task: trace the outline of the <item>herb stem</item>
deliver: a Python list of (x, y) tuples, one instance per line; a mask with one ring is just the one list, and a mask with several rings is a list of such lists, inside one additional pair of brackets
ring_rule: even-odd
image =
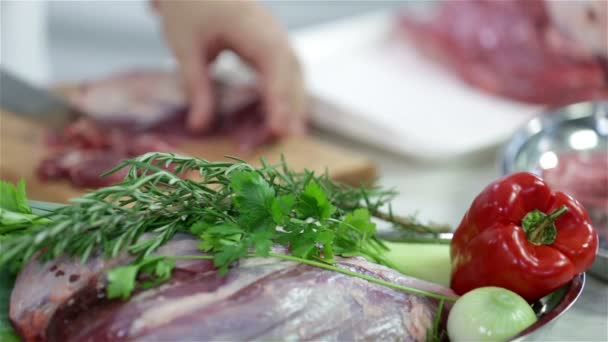
[(376, 211), (372, 211), (373, 216), (384, 221), (396, 224), (403, 228), (407, 228), (407, 230), (412, 231), (419, 233), (434, 233), (434, 234), (451, 232), (452, 230), (450, 226), (446, 224), (431, 223), (423, 225), (413, 219), (392, 214), (392, 212), (388, 213), (383, 212), (379, 210), (374, 210)]
[(370, 282), (406, 292), (414, 294), (421, 295), (443, 301), (456, 301), (456, 298), (451, 297), (430, 292), (417, 289), (396, 284), (376, 278), (338, 267), (315, 261), (287, 255), (275, 253), (269, 253), (269, 256), (289, 261), (297, 262), (344, 274), (366, 280)]
[(382, 240), (394, 242), (399, 243), (410, 243), (433, 244), (450, 244), (451, 239), (447, 238), (437, 237), (412, 236), (402, 236), (404, 237), (396, 236), (395, 237), (389, 236), (381, 236)]
[(183, 256), (164, 256), (168, 259), (177, 260), (211, 260), (215, 258), (211, 255), (185, 255)]
[(433, 332), (433, 336), (434, 336), (438, 337), (439, 335), (440, 322), (443, 309), (445, 301), (444, 300), (440, 300), (438, 306), (435, 317)]

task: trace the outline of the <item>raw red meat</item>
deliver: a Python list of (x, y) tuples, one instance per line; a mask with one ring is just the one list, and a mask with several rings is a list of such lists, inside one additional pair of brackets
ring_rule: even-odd
[(216, 82), (214, 92), (216, 99), (215, 119), (207, 133), (195, 135), (186, 129), (187, 102), (180, 89), (178, 77), (174, 73), (154, 71), (138, 71), (115, 75), (105, 79), (84, 84), (70, 93), (68, 101), (87, 116), (66, 127), (62, 134), (49, 137), (50, 156), (41, 162), (38, 169), (40, 179), (69, 179), (74, 185), (82, 187), (97, 187), (109, 185), (121, 180), (122, 174), (100, 179), (100, 174), (110, 169), (123, 159), (134, 157), (151, 151), (166, 152), (179, 150), (179, 143), (184, 137), (202, 138), (213, 135), (230, 135), (244, 149), (255, 147), (272, 139), (264, 123), (264, 117), (259, 95), (253, 89)]
[(449, 67), (466, 82), (487, 92), (526, 102), (551, 105), (556, 105), (598, 98), (608, 97), (608, 68), (605, 58), (594, 56), (553, 23), (542, 0), (517, 0), (507, 1), (485, 0), (462, 0), (458, 1), (442, 1), (432, 16), (423, 18), (404, 13), (398, 18), (399, 32), (404, 33), (427, 55)]
[(100, 177), (100, 175), (117, 165), (126, 158), (124, 155), (110, 151), (100, 150), (85, 151), (76, 149), (71, 149), (53, 156), (53, 158), (44, 160), (40, 163), (38, 170), (39, 174), (44, 180), (63, 179), (70, 179), (75, 186), (90, 187), (98, 187), (107, 186), (121, 181), (126, 174), (126, 170), (122, 170), (106, 177)]
[(577, 153), (570, 152), (558, 155), (558, 163), (555, 168), (543, 169), (543, 178), (553, 187), (570, 194), (577, 199), (584, 205), (588, 212), (596, 229), (602, 238), (608, 240), (608, 154), (603, 152)]
[[(127, 301), (109, 300), (104, 296), (105, 272), (108, 268), (128, 262), (130, 258), (122, 256), (111, 261), (106, 261), (95, 256), (84, 265), (64, 258), (46, 264), (33, 260), (19, 274), (11, 298), (9, 316), (19, 334), (27, 341), (210, 341), (281, 340), (324, 340), (347, 341), (363, 340), (402, 341), (425, 341), (428, 331), (432, 326), (437, 304), (434, 300), (373, 284), (361, 279), (305, 265), (268, 258), (255, 258), (243, 260), (223, 277), (219, 276), (209, 260), (179, 260), (170, 281), (158, 287), (138, 292)], [(338, 266), (396, 283), (454, 297), (452, 290), (437, 285), (404, 276), (393, 270), (356, 257), (339, 259)], [(162, 255), (192, 255), (197, 253), (197, 239), (182, 235), (169, 242), (157, 252)]]

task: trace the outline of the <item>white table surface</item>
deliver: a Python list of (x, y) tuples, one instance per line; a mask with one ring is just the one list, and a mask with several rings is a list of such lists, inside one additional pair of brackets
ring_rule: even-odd
[[(406, 215), (417, 212), (420, 219), (424, 221), (429, 220), (457, 225), (473, 199), (488, 183), (501, 176), (497, 161), (498, 149), (489, 150), (464, 159), (454, 160), (444, 164), (422, 162), (417, 160), (392, 154), (357, 143), (345, 138), (338, 137), (331, 133), (324, 132), (318, 134), (324, 139), (355, 150), (366, 155), (378, 163), (380, 175), (379, 184), (388, 187), (393, 187), (401, 193), (393, 203), (394, 212)], [(608, 284), (588, 275), (586, 285), (581, 296), (572, 308), (552, 325), (542, 337), (542, 341), (608, 341)]]

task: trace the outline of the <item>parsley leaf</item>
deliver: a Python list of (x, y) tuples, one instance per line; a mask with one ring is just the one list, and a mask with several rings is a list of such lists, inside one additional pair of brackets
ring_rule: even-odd
[(344, 218), (343, 222), (340, 223), (340, 227), (344, 230), (353, 230), (358, 236), (358, 240), (364, 240), (375, 235), (376, 229), (376, 225), (371, 220), (371, 215), (367, 209), (359, 208), (350, 213), (347, 213)]
[(45, 224), (51, 222), (46, 218), (42, 218), (37, 215), (32, 214), (32, 211), (27, 201), (25, 189), (25, 182), (22, 180), (18, 182), (17, 186), (13, 186), (11, 183), (5, 182), (0, 180), (0, 235), (18, 232), (22, 233), (24, 230), (36, 225)]
[(274, 198), (271, 205), (271, 211), (272, 217), (275, 223), (280, 225), (285, 224), (292, 210), (296, 199), (294, 194), (288, 194), (290, 195), (285, 195)]
[(107, 275), (108, 284), (106, 289), (107, 297), (111, 299), (115, 298), (128, 299), (135, 288), (136, 278), (140, 266), (134, 265), (128, 265), (114, 268), (109, 271)]
[(270, 252), (271, 248), (273, 244), (272, 238), (274, 233), (270, 230), (259, 230), (252, 235), (251, 241), (255, 248), (256, 255), (261, 256), (268, 256)]
[(32, 213), (31, 209), (28, 204), (25, 189), (25, 183), (23, 179), (18, 182), (16, 187), (10, 183), (6, 182), (0, 180), (0, 208), (17, 213), (30, 214)]
[(194, 224), (190, 229), (193, 234), (197, 235), (201, 238), (201, 242), (198, 247), (203, 251), (208, 252), (218, 248), (225, 244), (233, 244), (237, 243), (241, 240), (244, 230), (234, 223), (230, 222), (217, 225), (212, 225), (203, 221), (201, 221)]
[(14, 283), (14, 277), (7, 268), (2, 268), (0, 271), (0, 341), (12, 342), (13, 341), (19, 341), (9, 321), (8, 316), (10, 297)]
[(335, 207), (330, 203), (325, 193), (319, 185), (315, 182), (311, 180), (306, 186), (303, 192), (301, 193), (297, 209), (298, 214), (304, 218), (312, 217), (321, 220), (329, 218), (335, 211)]
[(233, 203), (240, 213), (238, 224), (246, 228), (255, 228), (272, 224), (271, 219), (270, 210), (275, 194), (275, 190), (264, 180), (260, 174), (254, 171), (238, 171), (231, 175), (230, 185), (234, 192), (232, 199)]
[(158, 257), (161, 259), (156, 259), (150, 260), (145, 264), (142, 265), (140, 269), (140, 274), (149, 279), (141, 284), (142, 289), (147, 289), (153, 287), (170, 279), (172, 271), (175, 266), (175, 262), (171, 260), (164, 257)]
[(234, 262), (246, 255), (247, 250), (243, 244), (231, 244), (229, 245), (224, 245), (218, 248), (214, 256), (214, 265), (219, 268), (219, 275), (224, 275), (228, 272), (228, 267)]
[(334, 244), (335, 234), (333, 231), (325, 229), (317, 233), (317, 240), (320, 245), (322, 245), (322, 249), (323, 253), (320, 257), (322, 260), (328, 263), (335, 263), (334, 254)]
[(117, 267), (110, 270), (107, 275), (108, 283), (106, 290), (106, 294), (109, 299), (120, 298), (124, 300), (129, 298), (136, 287), (138, 274), (147, 280), (141, 283), (140, 287), (146, 289), (157, 285), (170, 279), (171, 273), (175, 265), (174, 261), (170, 260), (163, 256), (157, 256), (155, 257), (145, 257), (141, 260), (133, 264)]
[(368, 210), (360, 208), (346, 214), (341, 223), (339, 223), (337, 231), (336, 248), (336, 253), (344, 256), (365, 255), (363, 248), (375, 235), (376, 226), (371, 220), (371, 216)]
[(304, 232), (306, 233), (299, 234), (297, 238), (292, 240), (290, 245), (291, 249), (291, 254), (298, 257), (306, 259), (312, 258), (316, 249), (316, 240), (311, 232)]

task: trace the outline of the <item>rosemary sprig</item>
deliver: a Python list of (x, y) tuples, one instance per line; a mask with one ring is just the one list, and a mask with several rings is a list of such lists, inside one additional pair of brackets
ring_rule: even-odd
[[(357, 188), (332, 181), (327, 174), (317, 175), (310, 171), (298, 173), (291, 171), (284, 160), (277, 165), (270, 165), (262, 160), (262, 166), (257, 168), (241, 160), (234, 158), (224, 162), (215, 162), (169, 153), (148, 153), (137, 158), (125, 161), (107, 173), (109, 174), (128, 167), (128, 172), (123, 182), (112, 186), (96, 190), (74, 200), (71, 205), (55, 209), (48, 215), (53, 217), (53, 221), (47, 225), (34, 227), (25, 234), (3, 239), (0, 265), (19, 260), (27, 260), (38, 251), (46, 258), (52, 258), (65, 254), (79, 257), (84, 261), (100, 250), (108, 257), (114, 257), (125, 249), (139, 258), (149, 255), (160, 246), (172, 238), (176, 232), (189, 230), (194, 223), (211, 220), (236, 223), (238, 211), (231, 199), (234, 195), (234, 190), (231, 186), (231, 175), (238, 171), (253, 171), (272, 187), (277, 197), (301, 193), (308, 183), (316, 183), (336, 210), (332, 217), (339, 219), (354, 209), (365, 208), (371, 213), (406, 228), (402, 221), (394, 217), (381, 214), (380, 208), (386, 205), (397, 194), (392, 190), (384, 190), (377, 188)], [(371, 243), (377, 248), (381, 248), (380, 241)], [(417, 232), (422, 225), (413, 225)], [(368, 241), (378, 240), (371, 236)]]

